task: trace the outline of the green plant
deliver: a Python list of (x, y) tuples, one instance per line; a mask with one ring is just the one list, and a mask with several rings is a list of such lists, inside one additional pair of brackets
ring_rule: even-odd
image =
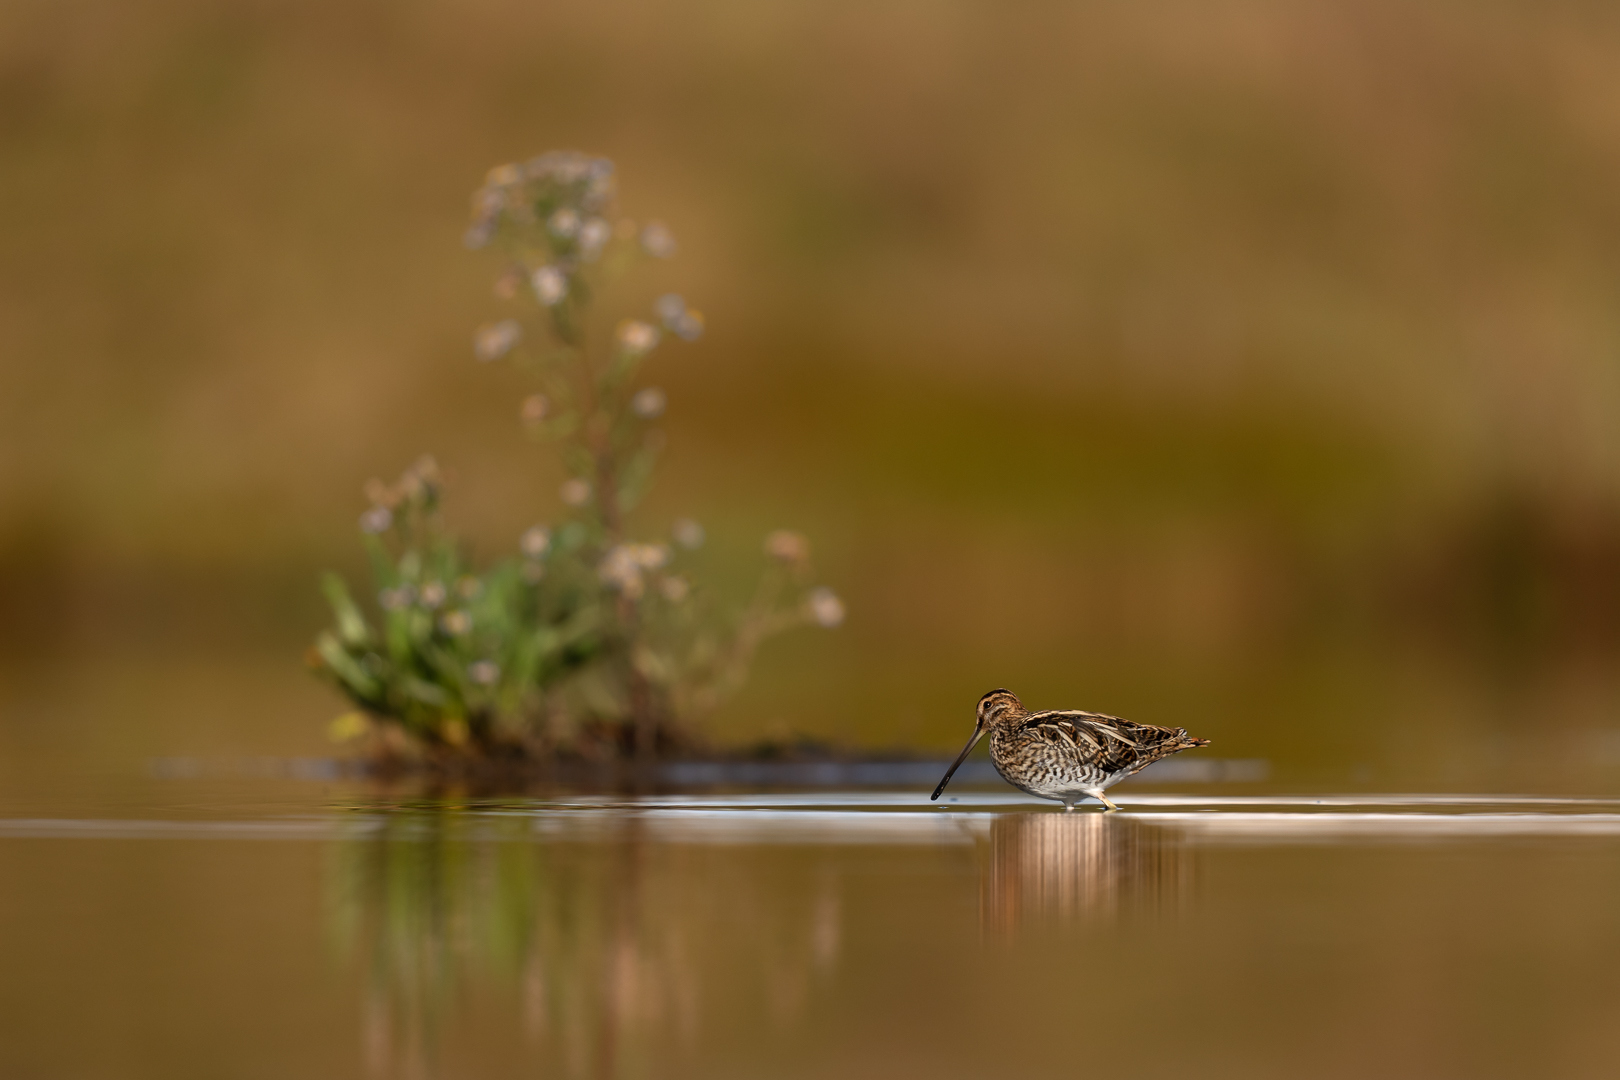
[(535, 525), (521, 536), (518, 555), (479, 571), (441, 520), (441, 476), (431, 457), (414, 464), (394, 485), (371, 481), (361, 527), (371, 559), (377, 602), (370, 615), (335, 574), (324, 579), (336, 624), (316, 640), (312, 660), (361, 710), (340, 719), (335, 732), (448, 753), (525, 756), (569, 754), (653, 756), (692, 745), (696, 721), (740, 684), (761, 641), (798, 624), (838, 625), (844, 606), (830, 590), (812, 585), (808, 544), (798, 533), (774, 532), (765, 543), (767, 562), (752, 600), (730, 612), (692, 579), (686, 555), (703, 543), (703, 530), (689, 519), (675, 522), (668, 541), (633, 540), (625, 522), (647, 490), (663, 440), (654, 423), (664, 410), (664, 394), (637, 381), (647, 357), (668, 337), (692, 342), (703, 334), (703, 316), (674, 293), (658, 298), (651, 317), (602, 324), (592, 306), (603, 287), (645, 260), (670, 258), (676, 245), (664, 225), (611, 220), (615, 176), (611, 162), (575, 153), (551, 153), (521, 165), (500, 165), (476, 194), (468, 247), (497, 249), (506, 259), (495, 292), (524, 312), (481, 327), (473, 339), (479, 361), (515, 363), (539, 384), (519, 410), (527, 430), (556, 448), (568, 476), (559, 493), (565, 514), (555, 526)]

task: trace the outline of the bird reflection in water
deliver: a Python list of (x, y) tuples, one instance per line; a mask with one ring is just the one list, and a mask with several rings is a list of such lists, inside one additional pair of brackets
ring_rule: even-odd
[(1024, 920), (1109, 916), (1139, 911), (1158, 911), (1178, 905), (1190, 890), (1193, 878), (1192, 854), (1174, 831), (1126, 814), (1032, 812), (998, 815), (989, 829), (988, 860), (982, 877), (981, 904), (985, 926), (1000, 930), (1014, 929)]
[(831, 978), (842, 943), (840, 891), (835, 870), (817, 859), (761, 868), (724, 847), (654, 842), (635, 813), (599, 816), (585, 835), (540, 837), (531, 814), (488, 815), (438, 808), (368, 814), (352, 835), (334, 847), (328, 910), (340, 951), (368, 972), (362, 1044), (368, 1073), (375, 1077), (432, 1077), (455, 1051), (463, 1001), (508, 997), (520, 1019), (522, 1046), (513, 1050), (547, 1076), (614, 1077), (654, 1054), (667, 1062), (695, 1048), (709, 1021), (782, 1028), (799, 1018), (816, 986)]

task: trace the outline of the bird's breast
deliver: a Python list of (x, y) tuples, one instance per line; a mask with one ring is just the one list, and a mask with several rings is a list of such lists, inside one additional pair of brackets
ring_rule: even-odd
[(1049, 740), (1028, 732), (997, 732), (990, 737), (990, 755), (1000, 775), (1011, 784), (1037, 795), (1071, 791), (1080, 785), (1093, 785), (1104, 779), (1105, 770), (1079, 746), (1062, 739)]

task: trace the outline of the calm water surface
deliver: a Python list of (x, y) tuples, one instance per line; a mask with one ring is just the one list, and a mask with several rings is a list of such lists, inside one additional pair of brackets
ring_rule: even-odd
[(1006, 793), (963, 790), (932, 806), (925, 791), (695, 794), (640, 797), (577, 794), (501, 801), (384, 798), (292, 781), (226, 786), (172, 781), (72, 809), (69, 798), (5, 801), (0, 851), (0, 1077), (955, 1077), (1029, 1074), (1128, 1077), (1615, 1077), (1620, 1067), (1620, 801), (1542, 797), (1225, 795), (1122, 791), (1123, 813), (1065, 812)]

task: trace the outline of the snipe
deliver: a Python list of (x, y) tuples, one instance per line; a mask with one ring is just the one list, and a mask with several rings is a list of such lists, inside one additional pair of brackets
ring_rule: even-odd
[(1159, 760), (1186, 749), (1208, 745), (1209, 740), (1189, 736), (1184, 729), (1138, 724), (1117, 717), (1081, 711), (1053, 710), (1029, 713), (1015, 695), (1002, 688), (986, 693), (979, 701), (974, 733), (930, 797), (935, 801), (982, 736), (989, 733), (991, 761), (1003, 779), (1033, 796), (1062, 802), (1069, 811), (1082, 796), (1098, 799), (1109, 811), (1119, 808), (1103, 794), (1107, 788)]

